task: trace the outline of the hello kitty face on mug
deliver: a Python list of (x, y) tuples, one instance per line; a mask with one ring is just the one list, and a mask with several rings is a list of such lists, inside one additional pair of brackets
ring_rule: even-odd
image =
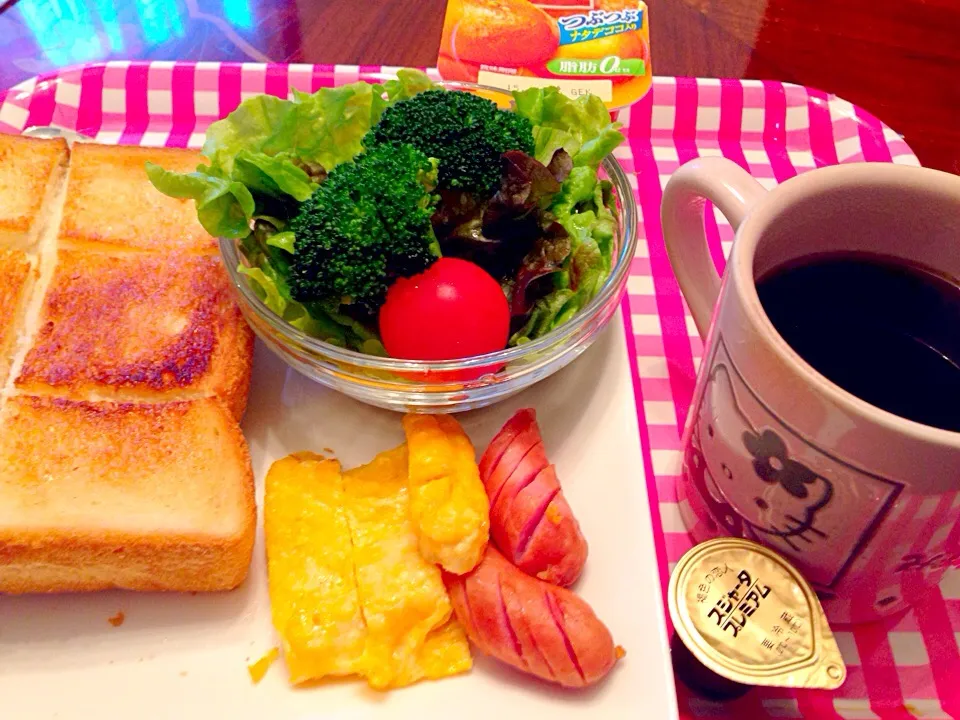
[(706, 388), (693, 439), (702, 456), (704, 484), (714, 501), (728, 505), (752, 532), (775, 537), (798, 552), (826, 539), (825, 533), (817, 527), (817, 515), (833, 498), (833, 487), (830, 481), (791, 457), (783, 438), (769, 428), (755, 428), (739, 408), (728, 368), (718, 363), (714, 368)]

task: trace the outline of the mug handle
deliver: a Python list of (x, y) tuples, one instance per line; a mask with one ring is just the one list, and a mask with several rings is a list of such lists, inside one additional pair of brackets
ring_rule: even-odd
[(704, 157), (688, 162), (672, 175), (664, 190), (661, 209), (662, 230), (669, 259), (682, 293), (688, 304), (700, 335), (705, 338), (709, 328), (712, 312), (720, 294), (721, 278), (709, 253), (703, 222), (705, 201), (709, 200), (714, 203), (736, 231), (750, 210), (766, 193), (764, 187), (733, 161), (718, 157)]

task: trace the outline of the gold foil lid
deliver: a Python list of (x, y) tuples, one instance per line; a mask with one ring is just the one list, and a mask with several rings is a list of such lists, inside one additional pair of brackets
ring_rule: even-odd
[(676, 567), (671, 578), (668, 595), (669, 610), (678, 637), (703, 666), (724, 678), (748, 685), (834, 689), (842, 685), (846, 677), (845, 665), (815, 592), (797, 571), (775, 552), (754, 542), (736, 538), (720, 538), (699, 545), (685, 554)]

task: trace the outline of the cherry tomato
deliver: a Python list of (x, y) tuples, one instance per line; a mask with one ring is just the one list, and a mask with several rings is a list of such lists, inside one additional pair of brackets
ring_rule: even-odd
[(445, 360), (469, 357), (503, 349), (506, 345), (509, 333), (510, 314), (506, 297), (496, 280), (476, 264), (457, 258), (441, 258), (420, 275), (397, 280), (389, 289), (379, 315), (380, 332), (387, 353), (392, 357), (413, 360)]

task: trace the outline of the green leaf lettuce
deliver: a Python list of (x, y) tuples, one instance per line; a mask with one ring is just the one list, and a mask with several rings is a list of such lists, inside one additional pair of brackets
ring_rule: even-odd
[(328, 172), (339, 164), (351, 161), (362, 149), (361, 141), (389, 104), (412, 96), (433, 86), (426, 74), (416, 70), (400, 70), (398, 78), (383, 85), (360, 82), (310, 93), (293, 90), (291, 100), (264, 94), (245, 99), (230, 115), (209, 125), (202, 153), (210, 162), (191, 173), (177, 174), (148, 163), (148, 176), (158, 190), (173, 197), (194, 199), (200, 222), (211, 235), (238, 238), (249, 235), (251, 219), (256, 215), (269, 214), (280, 204), (305, 201), (317, 186), (306, 169), (319, 166)]
[(569, 235), (571, 250), (562, 270), (556, 274), (552, 291), (536, 303), (526, 324), (510, 338), (510, 345), (523, 344), (544, 335), (569, 320), (586, 306), (600, 290), (610, 273), (616, 228), (616, 219), (607, 205), (605, 182), (599, 180), (595, 169), (584, 164), (573, 168), (549, 209)]
[(556, 87), (534, 88), (513, 92), (517, 113), (527, 117), (534, 126), (535, 156), (542, 164), (548, 164), (556, 149), (563, 148), (572, 156), (575, 166), (585, 166), (596, 169), (604, 157), (626, 139), (619, 130), (620, 124), (611, 121), (610, 114), (602, 100), (591, 94), (581, 96), (574, 100), (565, 95)]

